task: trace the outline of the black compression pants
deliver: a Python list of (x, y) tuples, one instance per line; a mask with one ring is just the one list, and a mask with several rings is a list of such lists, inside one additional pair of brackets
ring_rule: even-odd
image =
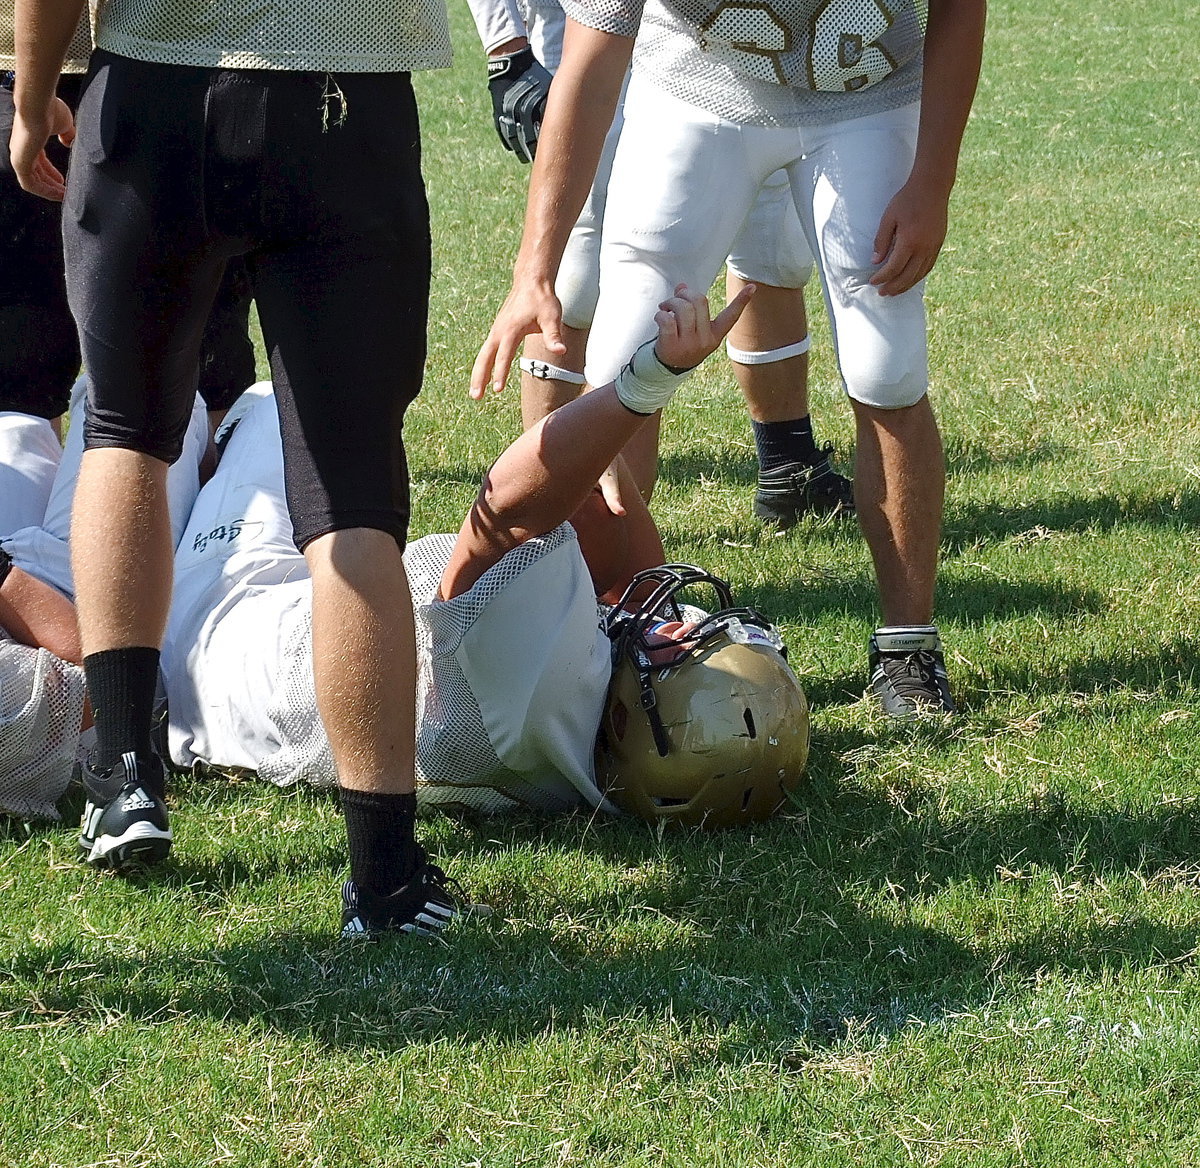
[(359, 526), (384, 530), (403, 543), (408, 521), (408, 478), (402, 438), (404, 410), (419, 390), (423, 370), (430, 269), (428, 210), (420, 170), (419, 125), (407, 74), (323, 74), (207, 69), (139, 62), (96, 51), (82, 100), (63, 220), (69, 294), (91, 383), (86, 434), (87, 448), (120, 447), (174, 462), (187, 424), (204, 326), (228, 259), (243, 255), (258, 306), (281, 415), (289, 506), (298, 547), (328, 531)]

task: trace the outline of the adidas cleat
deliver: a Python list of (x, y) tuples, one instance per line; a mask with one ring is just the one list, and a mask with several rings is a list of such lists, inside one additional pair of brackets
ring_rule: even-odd
[(360, 888), (352, 879), (343, 885), (342, 937), (348, 939), (377, 940), (385, 933), (398, 932), (430, 937), (439, 936), (456, 916), (479, 911), (483, 906), (471, 906), (462, 888), (439, 867), (428, 861), (423, 850), (418, 849), (418, 867), (406, 884), (389, 896), (383, 897), (366, 888)]
[(87, 800), (81, 823), (79, 845), (84, 861), (96, 867), (124, 871), (160, 861), (170, 853), (173, 838), (163, 797), (164, 783), (162, 763), (157, 757), (139, 758), (130, 751), (106, 774), (96, 773), (85, 763), (80, 769)]

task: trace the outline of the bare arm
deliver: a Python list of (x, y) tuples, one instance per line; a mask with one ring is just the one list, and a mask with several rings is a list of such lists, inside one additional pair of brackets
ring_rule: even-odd
[(0, 624), (14, 640), (33, 647), (44, 648), (65, 660), (77, 665), (82, 664), (82, 653), (74, 604), (54, 588), (14, 566), (0, 587)]
[(15, 0), (16, 79), (14, 89), (15, 116), (10, 141), (11, 162), (21, 187), (51, 201), (61, 201), (65, 192), (65, 180), (46, 155), (44, 147), (51, 136), (57, 135), (65, 146), (74, 140), (74, 120), (68, 107), (55, 94), (62, 66), (84, 7), (83, 0)]
[(883, 264), (870, 281), (884, 295), (898, 295), (916, 285), (933, 267), (946, 235), (948, 203), (955, 179), (961, 143), (980, 73), (987, 0), (929, 0), (928, 28), (925, 40), (921, 111), (916, 157), (908, 180), (890, 203), (881, 221), (875, 244), (874, 262)]
[[(526, 431), (500, 455), (486, 477), (481, 490), (465, 520), (441, 583), (441, 596), (449, 599), (466, 591), (508, 551), (534, 536), (545, 534), (574, 515), (595, 488), (596, 480), (649, 415), (634, 412), (623, 403), (615, 383), (609, 383), (564, 405)], [(739, 316), (755, 289), (750, 285), (715, 318), (710, 320), (707, 299), (680, 286), (654, 317), (660, 331), (654, 348), (659, 361), (676, 369), (692, 369), (716, 348)], [(646, 524), (653, 524), (647, 511), (625, 534), (631, 557), (645, 557), (654, 548)], [(624, 517), (606, 516), (619, 523)]]
[(556, 354), (564, 351), (561, 335), (561, 307), (554, 292), (554, 283), (567, 239), (588, 195), (635, 43), (632, 38), (595, 30), (567, 19), (562, 62), (551, 88), (530, 183), (522, 242), (515, 265), (512, 288), (473, 366), (471, 396), (481, 399), (489, 382), (496, 391), (503, 387), (523, 336), (540, 331), (548, 348)]

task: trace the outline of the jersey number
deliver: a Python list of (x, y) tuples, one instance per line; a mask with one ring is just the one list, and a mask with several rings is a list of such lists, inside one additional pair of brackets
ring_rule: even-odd
[[(735, 60), (739, 73), (769, 83), (786, 84), (787, 79), (779, 57), (792, 48), (792, 37), (789, 29), (774, 12), (768, 3), (748, 0), (732, 0), (719, 6), (703, 23), (700, 31), (725, 43), (717, 47)], [(710, 47), (702, 40), (702, 47)]]
[[(895, 16), (883, 0), (824, 0), (813, 17), (807, 66), (807, 82), (810, 89), (839, 92), (856, 91), (879, 81), (895, 69), (895, 60), (878, 42), (894, 22)], [(701, 26), (702, 45), (733, 59), (740, 74), (771, 83), (784, 84), (795, 81), (787, 76), (782, 57), (793, 50), (793, 37), (789, 27), (765, 0), (728, 0), (717, 7)], [(708, 36), (721, 43), (713, 46), (706, 42)]]
[(879, 81), (896, 69), (895, 59), (878, 42), (894, 22), (894, 15), (882, 0), (847, 5), (846, 0), (828, 0), (818, 11), (813, 21), (809, 58), (809, 81), (811, 89), (840, 92), (857, 91)]

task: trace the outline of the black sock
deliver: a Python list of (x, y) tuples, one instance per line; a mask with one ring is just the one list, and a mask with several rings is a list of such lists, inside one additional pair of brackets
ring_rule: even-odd
[(152, 756), (151, 731), (153, 710), (158, 678), (159, 650), (155, 648), (135, 647), (102, 651), (85, 657), (83, 662), (97, 735), (97, 744), (91, 755), (91, 764), (97, 771), (106, 771), (118, 761), (123, 753), (131, 751), (144, 758)]
[(751, 421), (761, 471), (770, 471), (789, 463), (801, 463), (810, 464), (815, 461), (820, 453), (815, 443), (811, 415), (806, 415), (800, 419), (778, 422)]
[(349, 843), (351, 878), (361, 888), (366, 888), (380, 896), (388, 896), (406, 883), (416, 867), (416, 845), (414, 835), (416, 794), (394, 794), (341, 788), (341, 797)]

